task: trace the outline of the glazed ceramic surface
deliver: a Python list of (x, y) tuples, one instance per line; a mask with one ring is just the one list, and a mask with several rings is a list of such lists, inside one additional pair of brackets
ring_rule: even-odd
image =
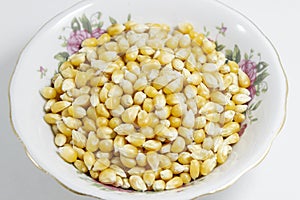
[[(266, 155), (274, 138), (279, 132), (284, 122), (287, 91), (287, 82), (277, 53), (273, 46), (264, 34), (248, 19), (238, 12), (217, 1), (203, 0), (167, 0), (163, 1), (155, 0), (150, 1), (142, 0), (99, 0), (81, 2), (64, 11), (45, 24), (26, 46), (21, 54), (11, 81), (10, 91), (11, 119), (16, 132), (23, 143), (30, 158), (39, 168), (48, 173), (65, 186), (74, 192), (105, 199), (151, 199), (156, 198), (189, 199), (222, 190), (236, 181), (240, 176), (260, 162)], [(224, 52), (227, 58), (238, 63), (243, 71), (247, 73), (251, 81), (250, 91), (253, 99), (249, 104), (249, 109), (246, 113), (246, 121), (242, 124), (241, 138), (238, 144), (234, 145), (233, 151), (229, 158), (223, 165), (219, 166), (210, 174), (183, 187), (174, 190), (159, 192), (137, 192), (106, 186), (95, 181), (91, 178), (77, 171), (75, 167), (63, 161), (57, 153), (57, 148), (54, 144), (51, 128), (43, 121), (43, 106), (45, 101), (39, 93), (40, 89), (50, 84), (51, 79), (61, 62), (65, 61), (71, 54), (78, 51), (83, 40), (90, 37), (99, 37), (112, 22), (116, 21), (120, 23), (126, 22), (129, 18), (135, 22), (145, 23), (149, 22), (158, 23), (164, 23), (174, 26), (181, 22), (191, 22), (197, 31), (202, 32), (210, 39), (217, 43), (217, 49)]]

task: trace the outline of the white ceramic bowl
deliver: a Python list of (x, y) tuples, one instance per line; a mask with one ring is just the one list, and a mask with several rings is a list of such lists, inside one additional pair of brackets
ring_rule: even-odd
[[(41, 28), (24, 49), (20, 57), (11, 81), (10, 90), (11, 118), (15, 131), (23, 143), (28, 154), (32, 161), (40, 168), (51, 175), (64, 186), (77, 193), (107, 199), (189, 199), (218, 191), (228, 187), (247, 171), (257, 165), (266, 155), (273, 140), (284, 124), (287, 93), (287, 81), (277, 53), (270, 41), (252, 22), (240, 13), (215, 0), (153, 0), (149, 1), (143, 0), (92, 0), (81, 2), (57, 15)], [(78, 44), (84, 37), (95, 36), (100, 30), (95, 30), (99, 20), (99, 10), (102, 14), (100, 21), (104, 22), (103, 29), (110, 24), (109, 15), (120, 22), (125, 22), (129, 13), (134, 21), (141, 22), (160, 22), (169, 24), (174, 26), (180, 22), (188, 21), (194, 24), (196, 30), (203, 31), (213, 40), (217, 40), (219, 48), (223, 48), (222, 44), (226, 46), (223, 50), (228, 56), (237, 61), (250, 77), (254, 85), (250, 90), (255, 97), (250, 104), (250, 109), (247, 113), (247, 127), (239, 143), (234, 146), (233, 151), (226, 163), (218, 167), (209, 175), (186, 186), (174, 190), (159, 192), (148, 192), (144, 193), (124, 190), (99, 184), (87, 176), (78, 172), (72, 165), (66, 163), (58, 156), (56, 147), (53, 142), (53, 135), (50, 128), (43, 120), (44, 112), (42, 108), (45, 101), (39, 94), (39, 90), (50, 83), (51, 77), (57, 69), (58, 62), (64, 60), (69, 55), (65, 52), (72, 52), (78, 50)], [(61, 46), (65, 41), (67, 46)]]

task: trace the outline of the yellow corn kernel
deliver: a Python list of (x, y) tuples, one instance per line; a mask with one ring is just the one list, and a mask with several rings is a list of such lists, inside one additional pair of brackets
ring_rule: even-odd
[(245, 119), (246, 118), (244, 114), (240, 113), (235, 113), (234, 117), (234, 121), (238, 123), (242, 123)]
[(101, 35), (97, 40), (98, 45), (102, 45), (110, 41), (111, 38), (109, 34), (107, 33), (105, 33)]
[(161, 149), (162, 145), (162, 143), (160, 141), (156, 140), (147, 140), (143, 145), (144, 148), (148, 151), (159, 151)]
[(154, 87), (150, 86), (146, 86), (144, 90), (144, 92), (147, 96), (151, 98), (155, 97), (158, 93), (158, 92)]
[(216, 158), (214, 157), (207, 159), (200, 165), (200, 171), (201, 175), (207, 175), (216, 167), (217, 163)]
[(237, 74), (239, 70), (239, 66), (236, 62), (232, 61), (228, 61), (227, 64), (230, 68), (230, 72), (236, 73)]
[(98, 147), (99, 139), (96, 135), (95, 132), (90, 132), (88, 136), (88, 138), (86, 144), (86, 149), (91, 152), (94, 152), (98, 150)]
[(186, 184), (190, 182), (191, 180), (191, 178), (190, 173), (184, 172), (180, 174), (180, 178), (181, 178), (184, 184)]
[(197, 90), (197, 94), (207, 99), (211, 98), (210, 97), (210, 91), (204, 83), (200, 83), (200, 85), (198, 85)]
[(251, 99), (251, 97), (245, 94), (238, 93), (238, 94), (233, 95), (232, 100), (235, 104), (240, 105), (244, 104), (250, 101)]
[(114, 131), (110, 128), (106, 126), (102, 126), (98, 128), (97, 131), (97, 137), (100, 139), (112, 139), (115, 135)]
[(140, 176), (136, 175), (132, 175), (131, 177), (130, 175), (129, 182), (130, 184), (133, 189), (137, 191), (146, 191), (147, 189), (146, 185), (142, 178)]
[(99, 171), (97, 171), (89, 170), (89, 172), (90, 176), (94, 179), (98, 179), (99, 177), (99, 173), (100, 175)]
[(124, 136), (118, 135), (114, 138), (114, 144), (113, 142), (114, 150), (115, 154), (117, 152), (119, 152), (120, 148), (123, 148), (124, 144), (125, 146), (126, 141)]
[(58, 101), (54, 103), (51, 107), (52, 114), (53, 113), (57, 113), (62, 111), (67, 108), (71, 105), (71, 103), (67, 101)]
[(109, 120), (107, 118), (103, 117), (98, 117), (96, 120), (96, 125), (98, 128), (101, 127), (108, 126), (109, 122)]
[(135, 91), (140, 91), (144, 90), (148, 83), (147, 80), (146, 76), (141, 76), (143, 77), (138, 78), (136, 82), (134, 83), (133, 88)]
[(102, 159), (97, 159), (95, 163), (94, 164), (93, 168), (91, 169), (94, 171), (103, 171), (103, 170), (108, 168), (109, 166), (110, 168), (110, 160), (107, 158), (100, 158)]
[(133, 99), (134, 104), (139, 105), (141, 105), (144, 101), (146, 97), (146, 93), (145, 95), (144, 93), (139, 91), (140, 92), (136, 92)]
[(143, 180), (148, 187), (152, 186), (155, 180), (155, 175), (153, 171), (151, 170), (146, 170), (143, 175)]
[(115, 132), (119, 134), (117, 135), (128, 135), (136, 131), (135, 130), (135, 129), (133, 125), (132, 124), (128, 124), (128, 123), (126, 124), (121, 124), (114, 129)]
[(158, 118), (162, 120), (165, 120), (170, 116), (171, 112), (171, 108), (170, 106), (166, 106), (161, 109), (159, 109), (155, 110), (155, 113)]
[(156, 51), (152, 48), (148, 46), (142, 46), (144, 47), (140, 47), (140, 53), (143, 55), (148, 55), (149, 56), (154, 54), (155, 52)]
[(180, 127), (181, 125), (181, 118), (172, 116), (167, 119), (170, 121), (170, 126), (176, 128)]
[(112, 82), (113, 82), (117, 84), (118, 84), (122, 81), (120, 80), (123, 80), (124, 76), (124, 72), (121, 70), (114, 70), (111, 77)]
[(161, 191), (165, 190), (166, 185), (164, 181), (162, 180), (155, 180), (152, 187), (154, 191)]
[(171, 49), (176, 49), (178, 45), (179, 42), (178, 38), (174, 37), (170, 37), (166, 42), (165, 44), (166, 46), (167, 47)]
[(183, 114), (184, 110), (181, 104), (177, 104), (173, 106), (171, 110), (171, 112), (172, 116), (177, 117), (181, 117)]
[(166, 169), (161, 171), (160, 172), (160, 178), (165, 181), (167, 181), (173, 178), (173, 174), (171, 170), (170, 169)]
[(102, 171), (101, 172), (99, 175), (99, 181), (102, 183), (106, 184), (110, 184), (110, 185), (115, 183), (117, 179), (116, 172), (113, 170), (109, 168), (106, 169)]
[(56, 98), (57, 93), (55, 89), (51, 87), (44, 87), (40, 92), (42, 96), (46, 99), (52, 99)]
[(108, 125), (111, 129), (113, 129), (120, 125), (122, 122), (123, 121), (119, 118), (117, 117), (113, 117), (115, 118), (110, 119)]
[(190, 164), (190, 174), (191, 178), (195, 180), (195, 179), (199, 177), (200, 173), (200, 162), (197, 160), (192, 160)]
[(121, 24), (115, 23), (117, 24), (113, 24), (107, 28), (107, 33), (111, 36), (115, 36), (120, 34), (125, 30), (125, 26)]
[(171, 63), (175, 56), (172, 52), (164, 51), (160, 51), (160, 53), (157, 58), (157, 60), (162, 64), (160, 65), (165, 65)]
[(133, 158), (129, 158), (121, 155), (120, 158), (120, 160), (122, 164), (123, 165), (128, 168), (132, 168), (136, 166), (137, 163), (135, 159)]
[(193, 134), (193, 137), (196, 144), (201, 144), (203, 141), (205, 137), (205, 133), (203, 129), (198, 129), (200, 130), (195, 130)]
[(122, 122), (129, 123), (133, 123), (135, 120), (140, 109), (141, 109), (140, 106), (133, 106), (129, 108), (128, 108), (122, 113), (121, 118), (124, 121)]
[(200, 117), (196, 117), (195, 120), (194, 128), (197, 129), (201, 129), (205, 127), (206, 123), (206, 117), (202, 116), (198, 116)]
[(183, 182), (181, 178), (177, 176), (173, 178), (166, 183), (166, 190), (178, 188), (182, 186), (183, 184)]
[(169, 157), (165, 155), (160, 154), (159, 157), (159, 167), (161, 167), (163, 169), (169, 169), (172, 165), (172, 163)]
[(109, 112), (106, 108), (104, 104), (98, 104), (96, 107), (96, 111), (98, 115), (103, 117), (108, 118), (110, 117), (110, 113)]
[(83, 160), (89, 171), (90, 169), (91, 171), (91, 169), (96, 161), (94, 153), (90, 152), (85, 152), (83, 156)]
[(77, 129), (82, 126), (82, 124), (81, 120), (70, 117), (62, 117), (62, 119), (64, 123), (68, 128), (73, 129)]
[(132, 168), (127, 171), (127, 172), (131, 177), (133, 175), (137, 175), (141, 177), (145, 171), (145, 168), (143, 167), (136, 166)]
[(105, 140), (100, 140), (98, 145), (101, 152), (109, 153), (109, 152), (113, 151), (114, 147), (113, 144), (113, 140), (111, 139), (103, 139)]
[(74, 166), (81, 172), (86, 173), (88, 170), (83, 161), (79, 160), (77, 160), (74, 162)]
[(121, 148), (119, 150), (121, 155), (126, 157), (129, 158), (136, 158), (137, 154), (138, 154), (138, 150), (137, 147), (134, 146), (130, 144), (126, 144)]
[(183, 83), (184, 79), (181, 77), (178, 78), (172, 81), (167, 85), (163, 88), (163, 92), (166, 94), (170, 94), (174, 93), (179, 92), (181, 91), (183, 87)]
[(196, 38), (199, 34), (199, 33), (193, 30), (192, 29), (189, 33), (190, 38), (192, 39)]
[(202, 78), (200, 73), (198, 72), (194, 72), (188, 77), (187, 76), (187, 81), (190, 85), (191, 84), (195, 86), (197, 86), (202, 82)]
[(133, 100), (131, 95), (127, 94), (123, 95), (121, 98), (121, 102), (120, 102), (123, 107), (126, 108), (127, 108), (133, 105)]
[(223, 164), (227, 159), (229, 154), (231, 153), (232, 149), (233, 148), (229, 145), (224, 145), (220, 146), (217, 152), (217, 161), (219, 164)]
[(108, 98), (105, 102), (105, 104), (106, 108), (112, 110), (112, 109), (116, 109), (120, 104), (120, 102), (121, 98), (119, 97), (112, 97)]
[(204, 38), (205, 38), (205, 35), (201, 33), (199, 34), (197, 34), (197, 35), (193, 40), (197, 45), (202, 46)]
[(225, 105), (225, 110), (235, 110), (235, 106), (236, 107), (234, 102), (231, 100), (226, 104), (228, 105)]
[(73, 65), (70, 63), (72, 62), (66, 61), (64, 62), (60, 65), (59, 70), (60, 72), (67, 69), (74, 69)]
[(211, 41), (206, 38), (204, 38), (203, 41), (202, 45), (202, 49), (204, 53), (208, 54), (212, 53), (215, 49), (216, 47), (215, 43)]
[(88, 38), (84, 40), (81, 45), (83, 47), (96, 47), (98, 44), (98, 42), (96, 38)]
[(61, 116), (58, 114), (50, 113), (48, 113), (44, 115), (44, 119), (48, 124), (52, 124), (52, 125), (56, 124), (56, 122), (61, 120)]
[(137, 147), (141, 147), (145, 142), (146, 141), (146, 137), (143, 134), (139, 133), (133, 133), (129, 135), (125, 138), (125, 139), (131, 144)]
[(66, 162), (71, 163), (75, 162), (77, 159), (77, 153), (71, 146), (67, 145), (64, 146), (59, 148), (58, 150), (59, 154)]
[(190, 33), (194, 28), (192, 24), (187, 22), (182, 23), (178, 24), (178, 28), (181, 33), (186, 34)]
[(153, 111), (154, 109), (153, 100), (150, 98), (146, 98), (143, 103), (143, 110), (144, 110), (149, 113)]
[(147, 112), (143, 110), (141, 110), (138, 115), (137, 118), (137, 124), (141, 127), (145, 127), (150, 125), (151, 123), (151, 118)]
[(226, 145), (234, 144), (238, 142), (240, 137), (239, 138), (239, 134), (237, 133), (235, 133), (229, 136), (225, 139), (223, 144)]
[(72, 140), (75, 146), (77, 146), (79, 148), (84, 148), (86, 145), (87, 140), (85, 135), (81, 132), (80, 131), (72, 130)]
[(83, 118), (85, 115), (86, 117), (87, 112), (84, 108), (80, 106), (73, 105), (68, 107), (68, 112), (70, 115), (71, 116), (78, 119)]
[(83, 160), (83, 156), (85, 152), (82, 148), (79, 148), (75, 146), (73, 146), (73, 148), (77, 153), (77, 158), (81, 160)]
[(139, 152), (136, 158), (136, 161), (137, 165), (141, 167), (145, 167), (147, 165), (147, 161), (146, 156), (145, 154), (140, 152), (140, 154)]
[(66, 143), (67, 139), (67, 137), (63, 134), (56, 134), (55, 137), (54, 141), (57, 146), (61, 147), (62, 146)]
[(127, 50), (125, 56), (128, 61), (135, 61), (137, 58), (139, 51), (137, 47), (138, 46), (133, 46), (128, 49)]
[(158, 172), (159, 166), (159, 157), (157, 152), (153, 151), (148, 151), (146, 155), (147, 162), (153, 171)]
[(82, 63), (84, 63), (86, 59), (85, 54), (86, 53), (78, 53), (71, 55), (69, 58), (70, 61), (73, 66), (77, 66), (77, 67)]
[(181, 164), (185, 165), (190, 164), (190, 163), (192, 160), (193, 159), (190, 153), (188, 152), (181, 152), (178, 157), (178, 162)]
[(183, 138), (179, 136), (173, 141), (173, 142), (171, 146), (171, 152), (175, 153), (179, 153), (183, 151), (185, 147), (185, 142), (184, 138)]

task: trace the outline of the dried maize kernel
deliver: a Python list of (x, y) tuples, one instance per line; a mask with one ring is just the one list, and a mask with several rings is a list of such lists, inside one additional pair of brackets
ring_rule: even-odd
[(65, 145), (65, 146), (59, 148), (58, 151), (60, 156), (67, 162), (72, 163), (76, 161), (77, 159), (77, 152), (70, 146)]

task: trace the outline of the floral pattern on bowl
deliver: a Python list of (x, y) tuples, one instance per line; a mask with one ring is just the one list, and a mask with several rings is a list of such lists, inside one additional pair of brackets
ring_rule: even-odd
[[(266, 36), (247, 18), (240, 13), (217, 1), (205, 0), (196, 1), (192, 0), (167, 0), (163, 1), (155, 0), (147, 4), (146, 0), (135, 1), (129, 0), (120, 1), (116, 0), (105, 1), (87, 0), (79, 3), (57, 15), (42, 27), (25, 48), (20, 56), (14, 73), (11, 80), (10, 91), (11, 121), (17, 134), (24, 145), (26, 151), (32, 161), (41, 169), (49, 174), (69, 189), (77, 193), (104, 199), (141, 199), (150, 200), (155, 198), (190, 199), (223, 190), (231, 185), (241, 176), (261, 162), (268, 152), (275, 137), (280, 131), (285, 121), (285, 114), (287, 90), (287, 80), (278, 55), (275, 48)], [(254, 97), (249, 106), (247, 113), (247, 123), (241, 128), (246, 130), (239, 143), (234, 146), (233, 151), (227, 162), (219, 166), (209, 175), (203, 179), (199, 179), (184, 187), (170, 191), (141, 193), (137, 192), (126, 192), (107, 187), (96, 182), (84, 174), (78, 172), (73, 166), (66, 163), (57, 155), (56, 148), (53, 142), (53, 134), (43, 119), (44, 112), (41, 108), (45, 103), (37, 91), (50, 83), (53, 72), (57, 71), (57, 65), (67, 59), (71, 53), (75, 52), (80, 48), (79, 43), (82, 39), (105, 31), (103, 24), (108, 24), (110, 15), (122, 23), (129, 13), (138, 21), (151, 21), (171, 24), (177, 24), (184, 20), (188, 20), (196, 24), (198, 29), (206, 29), (205, 33), (209, 33), (209, 37), (216, 41), (219, 49), (226, 53), (227, 58), (234, 59), (239, 59), (239, 65), (251, 78), (251, 93)], [(98, 10), (103, 11), (102, 16), (98, 14)], [(28, 89), (24, 91), (24, 82)], [(162, 9), (157, 9), (158, 3)], [(156, 15), (152, 15), (155, 8)], [(166, 7), (170, 12), (165, 12)], [(149, 9), (145, 9), (146, 3)]]

